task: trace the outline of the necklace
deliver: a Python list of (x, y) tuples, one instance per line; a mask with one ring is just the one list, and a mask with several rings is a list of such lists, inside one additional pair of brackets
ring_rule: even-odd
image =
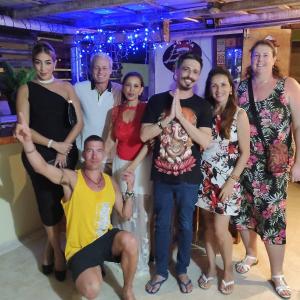
[(53, 75), (52, 76), (50, 79), (46, 80), (41, 80), (37, 79), (38, 82), (42, 84), (48, 84), (52, 83), (55, 79)]
[(100, 187), (102, 183), (102, 175), (100, 172), (100, 177), (97, 183), (96, 181), (95, 181), (88, 176), (85, 172), (84, 170), (83, 172), (84, 176), (93, 183), (97, 186)]

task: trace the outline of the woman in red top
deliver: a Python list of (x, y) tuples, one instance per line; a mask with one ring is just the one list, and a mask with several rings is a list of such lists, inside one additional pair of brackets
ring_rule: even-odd
[(135, 198), (132, 218), (127, 221), (122, 220), (115, 214), (113, 214), (112, 221), (114, 227), (129, 231), (135, 234), (139, 242), (139, 258), (137, 270), (138, 273), (149, 272), (148, 264), (150, 247), (149, 243), (150, 235), (150, 230), (149, 226), (151, 206), (150, 195), (152, 186), (150, 180), (151, 158), (148, 154), (148, 146), (143, 144), (140, 138), (141, 119), (147, 104), (138, 100), (143, 92), (144, 84), (142, 76), (136, 72), (130, 72), (125, 75), (122, 82), (123, 86), (123, 99), (122, 104), (113, 108), (111, 129), (106, 142), (106, 153), (110, 153), (111, 149), (116, 145), (116, 154), (113, 161), (113, 176), (120, 186), (122, 193), (126, 193), (126, 186), (121, 178), (123, 171), (127, 169), (133, 170), (135, 174), (135, 184), (134, 186)]

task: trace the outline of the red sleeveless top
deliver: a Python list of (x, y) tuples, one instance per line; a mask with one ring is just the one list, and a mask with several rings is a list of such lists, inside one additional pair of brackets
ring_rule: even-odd
[(113, 135), (117, 143), (117, 154), (121, 159), (126, 160), (132, 161), (137, 155), (141, 149), (143, 145), (142, 141), (140, 139), (141, 120), (147, 103), (140, 103), (136, 106), (136, 113), (134, 118), (131, 122), (127, 123), (122, 120), (122, 115), (126, 108), (124, 104), (119, 105), (113, 108), (112, 114), (113, 130)]

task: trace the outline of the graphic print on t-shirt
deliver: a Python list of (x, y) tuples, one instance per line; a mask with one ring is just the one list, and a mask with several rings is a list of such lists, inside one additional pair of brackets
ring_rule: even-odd
[[(160, 148), (158, 157), (155, 160), (155, 166), (158, 171), (165, 174), (177, 176), (184, 173), (191, 171), (196, 164), (196, 158), (192, 154), (192, 150), (193, 142), (192, 140), (177, 119), (175, 119), (165, 127), (160, 136)], [(183, 115), (192, 125), (196, 126), (197, 122), (197, 118), (194, 112), (191, 108), (183, 107), (182, 110)], [(161, 121), (166, 115), (166, 113), (162, 113), (160, 119)]]
[(97, 204), (96, 221), (96, 228), (97, 236), (100, 237), (107, 231), (110, 224), (110, 207), (109, 203), (104, 203), (99, 203)]

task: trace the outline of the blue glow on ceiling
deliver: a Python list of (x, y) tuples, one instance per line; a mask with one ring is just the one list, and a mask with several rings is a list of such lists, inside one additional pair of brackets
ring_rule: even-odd
[(95, 9), (97, 10), (92, 10), (93, 13), (105, 15), (106, 14), (113, 14), (118, 12), (117, 10), (109, 9)]

